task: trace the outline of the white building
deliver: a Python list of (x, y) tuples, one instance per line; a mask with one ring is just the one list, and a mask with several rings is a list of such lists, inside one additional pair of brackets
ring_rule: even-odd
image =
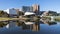
[(16, 15), (17, 15), (17, 9), (12, 8), (12, 9), (3, 10), (6, 12), (11, 16)]
[(12, 9), (3, 10), (9, 14), (17, 14), (17, 13), (16, 9), (12, 8)]
[(25, 12), (24, 16), (30, 18), (34, 17), (35, 15), (35, 13), (31, 12)]
[(35, 13), (31, 12), (25, 12), (24, 16), (27, 15), (35, 15)]

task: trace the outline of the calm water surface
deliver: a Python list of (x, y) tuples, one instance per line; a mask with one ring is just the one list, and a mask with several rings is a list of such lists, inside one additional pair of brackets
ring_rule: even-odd
[(27, 30), (23, 30), (21, 26), (18, 26), (7, 29), (6, 27), (0, 28), (0, 34), (60, 34), (60, 22), (56, 22), (58, 23), (53, 25), (44, 24), (40, 24), (40, 30), (38, 31)]

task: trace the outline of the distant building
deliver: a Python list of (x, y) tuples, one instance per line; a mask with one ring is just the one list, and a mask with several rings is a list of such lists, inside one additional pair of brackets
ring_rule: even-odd
[(29, 6), (22, 6), (22, 11), (27, 12), (33, 11), (33, 7)]
[(10, 17), (19, 15), (17, 13), (18, 10), (13, 8), (11, 9), (3, 10), (8, 13)]
[(41, 15), (46, 11), (39, 11), (39, 15)]
[(35, 4), (31, 6), (22, 6), (22, 11), (27, 12), (33, 12), (37, 14), (35, 15), (39, 15), (40, 7), (39, 5)]
[(48, 16), (49, 15), (48, 11), (46, 11), (41, 15), (44, 16)]

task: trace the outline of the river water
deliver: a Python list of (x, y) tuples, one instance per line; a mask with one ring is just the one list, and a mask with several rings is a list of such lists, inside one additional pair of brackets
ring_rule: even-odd
[(28, 29), (24, 30), (23, 31), (22, 26), (18, 26), (10, 28), (5, 28), (7, 27), (0, 28), (0, 34), (60, 34), (60, 22), (56, 22), (57, 24), (50, 25), (41, 23), (39, 24), (40, 30), (37, 31), (33, 31)]

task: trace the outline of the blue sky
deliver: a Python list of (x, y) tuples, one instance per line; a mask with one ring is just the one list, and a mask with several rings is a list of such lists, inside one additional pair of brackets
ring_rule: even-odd
[(60, 12), (60, 0), (0, 0), (0, 10), (2, 10), (10, 8), (21, 8), (23, 6), (30, 6), (34, 4), (39, 4), (40, 6), (40, 10), (43, 11), (54, 10), (52, 11)]

